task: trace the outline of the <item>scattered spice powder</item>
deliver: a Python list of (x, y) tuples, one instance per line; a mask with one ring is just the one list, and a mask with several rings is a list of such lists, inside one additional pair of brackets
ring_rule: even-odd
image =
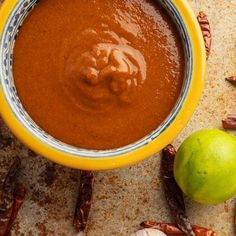
[(212, 36), (211, 31), (210, 24), (208, 20), (207, 16), (202, 10), (197, 17), (197, 19), (201, 28), (201, 29), (203, 36), (205, 44), (206, 50), (206, 56), (208, 60), (210, 54), (212, 41)]
[[(146, 221), (141, 223), (141, 226), (145, 228), (152, 228), (157, 229), (161, 231), (170, 236), (185, 236), (186, 234), (181, 231), (176, 225), (167, 223), (162, 223), (150, 221)], [(216, 233), (213, 231), (212, 230), (201, 227), (195, 225), (192, 227), (195, 235), (196, 236), (216, 236)]]
[(224, 129), (229, 130), (227, 129), (236, 130), (236, 114), (228, 114), (226, 118), (222, 120), (222, 125)]
[(85, 230), (86, 228), (87, 223), (91, 206), (94, 178), (94, 173), (90, 171), (81, 171), (80, 177), (80, 181), (78, 198), (74, 217), (74, 225), (79, 232)]
[(4, 133), (2, 129), (1, 124), (0, 125), (0, 147), (1, 149), (11, 146), (12, 142), (13, 144), (13, 139), (10, 137), (5, 137)]
[(44, 179), (44, 181), (47, 186), (48, 187), (52, 186), (55, 180), (56, 176), (56, 171), (55, 164), (53, 163), (47, 163), (46, 166), (45, 170), (41, 173), (41, 177), (45, 178)]

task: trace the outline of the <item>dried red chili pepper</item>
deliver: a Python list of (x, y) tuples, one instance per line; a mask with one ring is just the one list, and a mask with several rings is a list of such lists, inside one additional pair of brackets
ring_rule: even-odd
[(222, 121), (222, 125), (224, 129), (230, 129), (235, 130), (236, 128), (236, 114), (230, 114), (228, 115), (227, 115), (226, 119), (223, 119)]
[[(150, 221), (146, 221), (141, 223), (141, 226), (145, 228), (152, 228), (157, 229), (170, 236), (185, 236), (186, 234), (181, 231), (176, 225), (167, 223), (162, 223)], [(216, 236), (216, 233), (213, 231), (212, 230), (201, 227), (195, 225), (192, 227), (196, 236)]]
[(193, 228), (194, 231), (196, 236), (216, 236), (216, 234), (213, 230), (207, 229), (203, 227), (201, 227), (194, 225)]
[(226, 80), (226, 81), (230, 82), (234, 84), (236, 84), (236, 76), (233, 76), (225, 78)]
[(173, 224), (161, 223), (156, 222), (152, 221), (145, 221), (140, 224), (143, 228), (152, 228), (157, 229), (168, 235), (175, 235), (173, 236), (181, 235), (185, 235), (185, 233), (184, 233), (177, 227)]
[(74, 225), (78, 231), (82, 231), (85, 230), (87, 223), (90, 210), (91, 206), (92, 196), (93, 190), (94, 176), (93, 172), (89, 171), (81, 171), (80, 178), (79, 192), (74, 219)]
[(23, 187), (14, 189), (14, 180), (16, 173), (19, 168), (20, 164), (20, 159), (16, 157), (7, 174), (3, 181), (2, 179), (1, 185), (0, 194), (0, 235), (4, 236), (9, 234), (11, 227), (19, 209), (23, 201), (25, 194), (25, 190)]
[(25, 198), (26, 193), (26, 189), (22, 186), (18, 186), (14, 189), (13, 196), (14, 200), (12, 213), (10, 219), (8, 223), (8, 225), (7, 229), (5, 233), (6, 236), (10, 234), (10, 231), (14, 222), (14, 221), (16, 218), (19, 210), (21, 206), (22, 205)]
[(163, 149), (162, 154), (161, 169), (161, 173), (163, 180), (164, 190), (166, 199), (172, 214), (177, 224), (162, 223), (151, 221), (143, 221), (140, 225), (145, 228), (154, 228), (159, 230), (163, 232), (169, 236), (184, 236), (188, 235), (203, 236), (216, 236), (216, 233), (213, 231), (202, 227), (196, 226), (191, 226), (190, 222), (187, 216), (186, 216), (184, 199), (183, 198), (183, 193), (176, 183), (173, 172), (174, 160), (176, 154), (176, 150), (172, 145), (168, 145), (167, 147)]
[(201, 29), (203, 36), (205, 44), (206, 52), (206, 56), (208, 60), (210, 54), (211, 48), (212, 38), (210, 24), (207, 18), (207, 15), (203, 12), (201, 11), (197, 17), (197, 19), (201, 28)]
[(188, 218), (186, 215), (185, 210), (185, 205), (182, 192), (175, 180), (173, 172), (174, 159), (176, 154), (176, 150), (175, 149), (172, 145), (168, 145), (167, 147), (163, 149), (162, 153), (161, 168), (161, 173), (163, 181), (164, 191), (166, 199), (172, 215), (173, 216), (176, 223), (180, 230), (189, 236), (193, 236), (194, 234), (192, 227)]

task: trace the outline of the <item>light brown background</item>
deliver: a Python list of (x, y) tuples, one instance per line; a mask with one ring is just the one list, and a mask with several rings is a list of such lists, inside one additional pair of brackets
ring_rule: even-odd
[[(160, 221), (171, 221), (170, 215), (163, 197), (159, 175), (159, 167), (160, 159), (158, 154), (138, 165), (118, 170), (96, 173), (95, 191), (88, 229), (88, 236), (127, 236), (132, 232), (138, 229), (141, 221), (148, 219), (152, 219)], [(76, 235), (72, 225), (72, 221), (78, 186), (78, 171), (69, 169), (50, 163), (41, 157), (35, 156), (15, 140), (11, 147), (0, 151), (0, 157), (4, 158), (16, 154), (22, 158), (22, 168), (17, 179), (28, 187), (27, 198), (17, 218), (11, 236), (52, 235)], [(208, 16), (211, 24), (213, 36), (213, 43), (212, 52), (208, 62), (206, 85), (201, 101), (193, 117), (187, 126), (174, 142), (176, 147), (192, 132), (202, 128), (211, 127), (220, 127), (222, 117), (231, 112), (236, 112), (236, 88), (224, 81), (225, 76), (236, 75), (236, 0), (189, 0), (196, 14), (202, 9)], [(194, 224), (214, 228), (219, 236), (234, 236), (235, 223), (234, 216), (236, 199), (232, 199), (223, 204), (216, 206), (203, 206), (186, 199), (189, 217)], [(45, 171), (53, 165), (56, 169), (55, 179), (49, 187), (45, 182)], [(6, 130), (6, 136), (11, 134)]]

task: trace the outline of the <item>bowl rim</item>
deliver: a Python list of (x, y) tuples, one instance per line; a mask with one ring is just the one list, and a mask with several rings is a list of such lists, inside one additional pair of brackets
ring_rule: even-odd
[[(3, 91), (2, 86), (0, 82), (0, 113), (3, 119), (13, 132), (25, 145), (50, 160), (69, 167), (88, 170), (101, 170), (112, 169), (134, 164), (149, 157), (159, 151), (171, 141), (182, 129), (186, 125), (197, 105), (201, 95), (204, 85), (206, 65), (206, 59), (205, 46), (200, 28), (196, 18), (187, 0), (172, 0), (172, 2), (180, 14), (187, 30), (192, 48), (192, 78), (187, 95), (177, 115), (170, 125), (155, 139), (148, 143), (130, 152), (114, 156), (102, 158), (103, 157), (98, 158), (80, 157), (81, 156), (71, 154), (55, 149), (38, 139), (25, 128), (15, 116), (8, 103)], [(13, 0), (9, 1), (5, 0), (0, 8), (0, 14), (2, 19), (0, 23), (0, 37), (3, 31), (10, 14), (18, 2), (17, 0)]]

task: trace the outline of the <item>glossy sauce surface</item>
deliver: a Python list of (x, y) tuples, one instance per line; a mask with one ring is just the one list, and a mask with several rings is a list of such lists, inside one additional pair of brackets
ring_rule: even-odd
[(71, 1), (59, 0), (41, 0), (24, 22), (16, 41), (14, 51), (13, 71), (16, 88), (23, 106), (34, 121), (47, 132), (56, 138), (66, 143), (83, 148), (94, 149), (109, 149), (123, 146), (137, 141), (158, 127), (168, 115), (178, 99), (182, 86), (185, 66), (182, 45), (176, 29), (170, 18), (160, 6), (153, 1), (143, 0), (75, 0)]

